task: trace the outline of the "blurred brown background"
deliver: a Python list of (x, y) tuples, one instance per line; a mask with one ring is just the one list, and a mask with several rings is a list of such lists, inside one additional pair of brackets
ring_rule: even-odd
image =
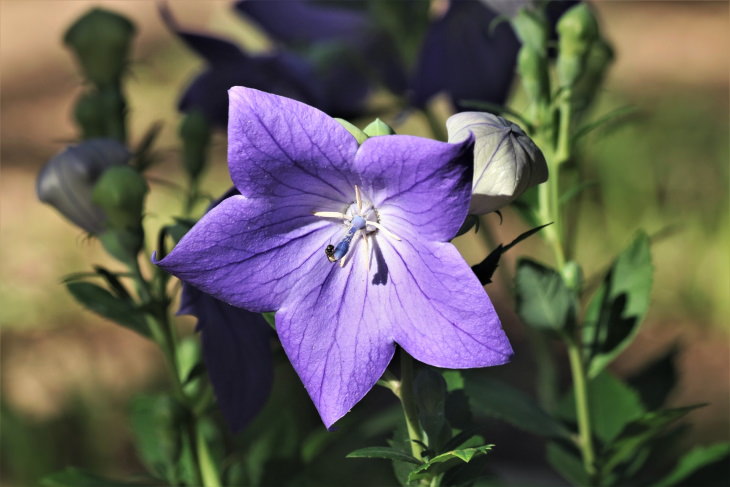
[[(13, 451), (2, 454), (16, 468), (47, 470), (73, 462), (80, 452), (93, 451), (97, 458), (83, 458), (83, 463), (121, 471), (135, 459), (125, 441), (124, 407), (130, 394), (160, 380), (162, 362), (153, 347), (131, 333), (81, 310), (60, 285), (61, 276), (106, 261), (98, 245), (35, 198), (34, 178), (41, 165), (73, 138), (70, 111), (81, 82), (72, 60), (60, 41), (64, 31), (74, 19), (95, 4), (132, 17), (138, 28), (132, 79), (128, 87), (133, 142), (155, 121), (165, 123), (160, 144), (168, 159), (160, 173), (174, 171), (177, 121), (176, 96), (201, 64), (162, 25), (153, 1), (89, 1), (1, 0), (0, 5), (0, 128), (2, 145), (0, 183), (0, 313), (3, 432), (6, 440), (12, 435)], [(676, 231), (653, 246), (656, 275), (652, 308), (641, 336), (615, 367), (620, 374), (633, 371), (674, 343), (680, 344), (680, 385), (671, 398), (674, 404), (708, 402), (712, 405), (692, 414), (693, 441), (704, 442), (728, 437), (730, 402), (730, 349), (728, 345), (730, 298), (730, 229), (728, 225), (728, 93), (730, 26), (727, 2), (594, 1), (617, 55), (604, 95), (604, 109), (632, 103), (642, 115), (628, 126), (592, 139), (584, 153), (604, 191), (586, 205), (578, 250), (581, 259), (596, 271), (642, 227), (653, 233), (672, 225)], [(266, 46), (263, 37), (231, 12), (229, 1), (185, 2), (170, 2), (180, 24), (230, 36), (255, 50)], [(176, 197), (162, 188), (154, 188), (149, 218), (160, 223)], [(222, 140), (216, 169), (207, 181), (213, 193), (227, 187)], [(488, 251), (478, 238), (461, 240), (466, 258), (476, 262)], [(503, 309), (510, 309), (509, 282), (497, 281), (489, 291)], [(506, 242), (521, 229), (514, 214), (506, 212), (507, 223), (494, 231)], [(515, 253), (540, 251), (538, 244), (529, 244)], [(22, 455), (32, 455), (34, 465), (23, 466)], [(68, 443), (69, 439), (87, 444), (83, 447)], [(39, 444), (56, 454), (39, 451)]]

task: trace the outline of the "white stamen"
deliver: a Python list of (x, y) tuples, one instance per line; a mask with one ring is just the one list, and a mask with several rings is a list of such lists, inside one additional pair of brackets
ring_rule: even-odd
[(362, 199), (360, 191), (358, 185), (354, 185), (355, 191), (356, 203), (359, 215), (360, 214), (362, 214)]
[(368, 221), (368, 225), (371, 225), (380, 230), (390, 237), (398, 241), (399, 241), (403, 240), (392, 232), (388, 230), (380, 224), (376, 222), (372, 221)]
[(323, 211), (319, 212), (313, 212), (313, 215), (317, 217), (342, 219), (343, 220), (348, 219), (348, 216), (342, 213), (336, 212)]

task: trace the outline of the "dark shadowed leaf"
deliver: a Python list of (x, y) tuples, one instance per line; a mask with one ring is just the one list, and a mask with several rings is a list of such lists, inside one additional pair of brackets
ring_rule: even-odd
[(550, 224), (549, 223), (531, 229), (521, 234), (507, 245), (498, 245), (481, 263), (472, 266), (472, 270), (479, 279), (483, 286), (492, 282), (491, 279), (498, 266), (501, 255), (519, 243)]
[[(730, 442), (724, 442), (711, 445), (695, 447), (684, 455), (679, 461), (675, 467), (668, 475), (651, 487), (671, 487), (677, 485), (695, 472), (703, 468), (722, 461), (726, 463), (730, 454)], [(727, 481), (730, 471), (730, 467), (726, 466), (725, 471), (724, 481)]]
[(95, 284), (88, 282), (67, 282), (66, 286), (68, 290), (76, 300), (89, 310), (94, 312), (121, 325), (131, 329), (144, 336), (149, 337), (149, 331), (145, 319), (144, 314), (129, 301), (115, 296), (105, 289)]
[(541, 436), (560, 438), (569, 437), (566, 429), (537, 405), (536, 401), (517, 389), (498, 381), (482, 377), (476, 374), (465, 374), (465, 390), (470, 398), (472, 410), (476, 413), (481, 413), (501, 419), (525, 431)]
[(668, 396), (674, 388), (677, 382), (677, 369), (675, 365), (675, 360), (679, 352), (679, 345), (674, 345), (664, 354), (628, 379), (628, 384), (639, 393), (642, 402), (648, 410), (653, 410), (658, 409), (663, 406)]
[(649, 307), (653, 271), (648, 236), (642, 232), (634, 240), (616, 259), (586, 311), (583, 329), (589, 375), (594, 378), (631, 343), (637, 334), (641, 323)]

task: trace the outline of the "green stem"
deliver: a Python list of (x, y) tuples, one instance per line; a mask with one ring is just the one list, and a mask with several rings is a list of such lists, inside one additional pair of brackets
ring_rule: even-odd
[(412, 359), (405, 351), (401, 349), (400, 360), (401, 358), (401, 377), (398, 397), (400, 399), (407, 427), (412, 454), (417, 460), (422, 460), (422, 448), (421, 443), (424, 443), (423, 433), (418, 418), (417, 408), (413, 390), (413, 363)]
[(566, 337), (566, 342), (572, 375), (579, 435), (578, 442), (582, 457), (585, 470), (592, 479), (596, 475), (595, 458), (592, 436), (586, 375), (581, 355), (581, 350), (579, 344), (572, 337)]
[(197, 463), (203, 487), (221, 487), (218, 471), (213, 461), (206, 441), (199, 427), (195, 426), (195, 447), (197, 454)]

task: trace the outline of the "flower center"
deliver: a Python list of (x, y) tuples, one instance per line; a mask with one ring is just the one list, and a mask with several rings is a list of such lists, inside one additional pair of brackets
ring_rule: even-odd
[[(369, 269), (371, 258), (371, 250), (370, 239), (375, 237), (376, 232), (381, 231), (387, 236), (396, 240), (401, 240), (398, 236), (386, 229), (380, 222), (378, 213), (371, 203), (363, 200), (359, 187), (355, 184), (355, 201), (349, 205), (345, 213), (322, 211), (313, 213), (316, 217), (340, 219), (347, 228), (345, 233), (337, 243), (326, 245), (325, 253), (329, 261), (334, 263), (339, 261), (340, 267), (344, 267), (347, 255), (359, 240), (363, 240), (366, 248), (365, 254), (367, 268)], [(360, 238), (353, 243), (354, 237), (359, 234)]]

